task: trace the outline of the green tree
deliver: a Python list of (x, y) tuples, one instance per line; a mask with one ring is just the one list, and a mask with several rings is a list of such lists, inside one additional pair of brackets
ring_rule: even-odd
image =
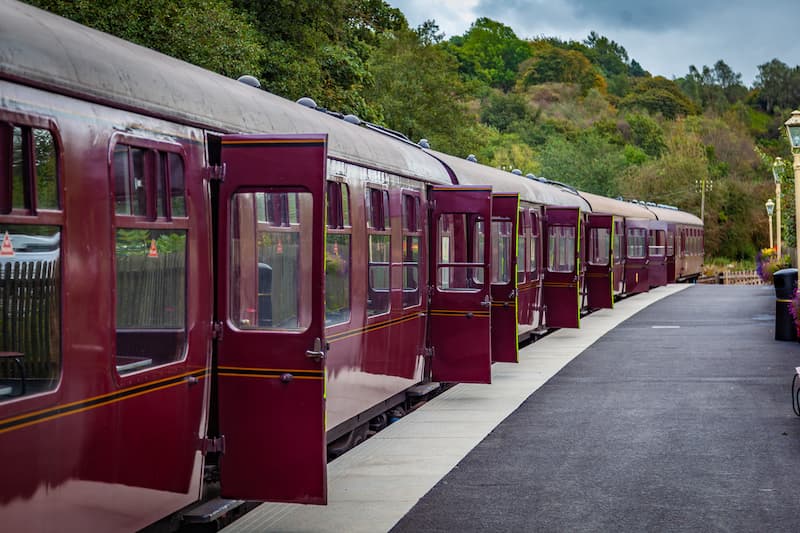
[(651, 113), (659, 113), (670, 120), (678, 117), (697, 113), (697, 108), (689, 98), (684, 94), (676, 83), (661, 76), (651, 78), (643, 78), (636, 84), (631, 93), (621, 100), (620, 106), (629, 109), (644, 109)]
[(587, 57), (578, 51), (561, 49), (543, 40), (532, 42), (533, 56), (522, 63), (519, 67), (518, 89), (549, 82), (571, 83), (580, 86), (582, 95), (586, 95), (590, 89), (595, 88), (604, 93), (606, 89), (606, 81), (595, 69)]
[(243, 74), (257, 74), (264, 55), (257, 30), (247, 17), (234, 9), (228, 0), (186, 0), (179, 3), (169, 0), (120, 0), (110, 3), (87, 0), (28, 0), (28, 3), (86, 25), (230, 77), (237, 77)]
[(477, 122), (477, 117), (466, 108), (470, 90), (459, 78), (457, 61), (436, 44), (431, 44), (430, 32), (432, 28), (423, 26), (417, 32), (408, 30), (385, 34), (378, 49), (373, 54), (368, 65), (374, 79), (374, 84), (364, 89), (364, 96), (381, 110), (384, 125), (408, 135), (415, 141), (426, 137), (434, 149), (462, 156), (477, 152), (485, 142), (486, 132)]
[(518, 38), (511, 28), (488, 18), (478, 18), (464, 35), (451, 38), (447, 44), (447, 49), (457, 57), (461, 71), (469, 78), (475, 78), (493, 87), (509, 91), (514, 85), (519, 64), (531, 56), (531, 50), (526, 42)]

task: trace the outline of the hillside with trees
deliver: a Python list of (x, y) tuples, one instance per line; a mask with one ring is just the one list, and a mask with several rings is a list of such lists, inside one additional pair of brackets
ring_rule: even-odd
[(687, 74), (674, 80), (651, 74), (628, 54), (623, 45), (592, 31), (581, 43), (553, 37), (519, 38), (510, 27), (488, 18), (478, 18), (464, 34), (445, 39), (433, 20), (412, 29), (401, 12), (380, 0), (275, 0), (268, 2), (233, 0), (140, 1), (120, 0), (109, 6), (85, 0), (30, 0), (31, 4), (231, 77), (254, 74), (269, 91), (293, 100), (308, 95), (326, 108), (358, 116), (406, 134), (411, 140), (428, 139), (434, 148), (460, 156), (474, 153), (483, 164), (509, 169), (516, 168), (604, 195), (664, 203), (700, 215), (701, 188), (705, 183), (706, 256), (749, 260), (768, 242), (764, 202), (775, 194), (771, 166), (778, 155), (787, 162), (781, 170), (784, 199), (782, 206), (785, 247), (794, 247), (794, 208), (789, 146), (781, 125), (800, 102), (800, 69), (766, 57), (751, 88), (721, 59), (711, 66), (687, 65)]

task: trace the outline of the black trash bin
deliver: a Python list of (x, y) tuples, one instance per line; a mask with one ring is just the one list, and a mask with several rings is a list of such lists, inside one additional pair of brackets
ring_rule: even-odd
[(778, 271), (774, 273), (773, 280), (776, 296), (775, 340), (797, 341), (797, 332), (794, 320), (790, 313), (791, 300), (798, 281), (798, 269), (794, 268), (786, 268)]

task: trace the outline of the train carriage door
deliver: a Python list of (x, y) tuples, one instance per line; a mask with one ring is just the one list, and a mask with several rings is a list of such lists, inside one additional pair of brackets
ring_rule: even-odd
[(546, 261), (544, 265), (543, 302), (545, 309), (545, 322), (548, 327), (565, 328), (578, 328), (580, 321), (580, 294), (579, 279), (581, 266), (579, 261), (581, 212), (579, 208), (555, 207), (545, 207), (546, 222), (544, 234), (546, 255)]
[(613, 308), (613, 244), (614, 240), (613, 225), (613, 215), (590, 214), (587, 233), (588, 247), (587, 252), (586, 281), (588, 294), (587, 303), (590, 308)]
[(667, 268), (666, 245), (667, 223), (662, 221), (651, 221), (649, 225), (648, 238), (648, 255), (649, 259), (648, 270), (648, 282), (651, 287), (663, 286), (667, 284)]
[(627, 219), (626, 224), (626, 240), (625, 285), (626, 294), (631, 294), (649, 291), (648, 265), (649, 261), (647, 243), (649, 224), (649, 220), (631, 219)]
[[(519, 198), (518, 194), (492, 194), (491, 253), (491, 347), (492, 361), (518, 363), (517, 298), (517, 262), (519, 255), (516, 251)], [(519, 283), (524, 283), (524, 270)]]
[(217, 357), (219, 433), (225, 440), (220, 466), (222, 496), (226, 498), (322, 504), (326, 502), (324, 286), (324, 247), (325, 227), (324, 202), (327, 135), (222, 135), (220, 160), (226, 173), (218, 188), (217, 271)]
[(431, 248), (431, 271), (429, 343), (433, 350), (431, 371), (433, 380), (447, 382), (491, 383), (491, 371), (490, 261), (491, 241), (491, 187), (442, 187), (430, 188), (432, 237)]

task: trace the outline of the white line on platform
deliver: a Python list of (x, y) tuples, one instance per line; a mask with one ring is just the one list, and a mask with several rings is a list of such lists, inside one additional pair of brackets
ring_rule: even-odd
[(658, 300), (690, 287), (690, 285), (669, 285), (617, 302), (613, 310), (600, 310), (581, 320), (581, 330), (562, 329), (522, 349), (519, 364), (497, 363), (492, 366), (492, 385), (459, 385), (445, 392), (328, 465), (328, 490), (329, 502), (327, 506), (308, 506), (288, 504), (263, 504), (223, 530), (227, 533), (276, 531), (297, 532), (384, 532), (390, 529), (446, 474), (529, 396), (584, 350), (617, 325)]
[(654, 325), (650, 327), (653, 329), (680, 329), (680, 325)]

